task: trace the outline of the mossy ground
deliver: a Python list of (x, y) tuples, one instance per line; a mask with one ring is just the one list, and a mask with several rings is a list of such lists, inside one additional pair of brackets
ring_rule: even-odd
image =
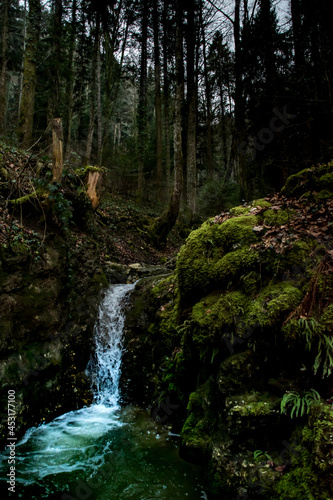
[[(318, 188), (330, 182), (331, 165), (304, 172), (288, 182), (284, 191), (300, 197), (292, 200), (277, 195), (245, 206), (238, 207), (207, 221), (189, 235), (178, 255), (176, 269), (172, 275), (156, 284), (151, 293), (155, 311), (150, 324), (151, 338), (160, 338), (164, 346), (163, 357), (155, 359), (155, 396), (170, 394), (183, 406), (182, 453), (186, 458), (207, 464), (208, 489), (215, 499), (224, 494), (245, 497), (274, 499), (333, 498), (333, 485), (330, 479), (332, 458), (329, 451), (332, 408), (326, 401), (332, 396), (328, 366), (333, 368), (333, 355), (329, 347), (332, 329), (332, 231), (331, 226), (333, 203), (313, 193), (302, 195), (316, 175)], [(289, 414), (281, 415), (280, 402), (288, 391), (304, 394), (311, 389), (318, 391), (321, 398), (320, 413), (317, 405), (308, 406), (303, 414), (291, 419)], [(311, 319), (310, 314), (315, 320), (311, 350), (301, 324), (302, 318)], [(294, 448), (303, 450), (294, 456), (290, 450), (292, 441)], [(261, 460), (254, 460), (254, 453), (262, 449)], [(319, 339), (328, 338), (320, 344)]]

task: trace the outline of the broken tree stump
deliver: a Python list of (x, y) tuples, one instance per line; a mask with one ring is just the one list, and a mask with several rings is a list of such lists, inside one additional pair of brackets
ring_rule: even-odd
[(53, 182), (61, 183), (62, 178), (63, 166), (63, 135), (62, 122), (61, 118), (54, 118), (52, 122), (52, 166)]

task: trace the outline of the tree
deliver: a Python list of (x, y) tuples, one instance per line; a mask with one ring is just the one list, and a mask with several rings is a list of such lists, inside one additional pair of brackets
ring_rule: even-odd
[(162, 110), (161, 87), (161, 75), (160, 52), (160, 30), (158, 0), (153, 0), (153, 21), (154, 43), (154, 71), (155, 93), (155, 113), (156, 117), (155, 121), (156, 125), (156, 170), (157, 186), (158, 192), (161, 192), (161, 186), (163, 174), (162, 161), (162, 156), (163, 152), (162, 147)]
[(36, 76), (37, 52), (40, 32), (41, 14), (41, 7), (40, 0), (29, 0), (29, 9), (28, 24), (26, 36), (26, 46), (24, 58), (24, 63), (22, 87), (19, 116), (19, 124), (18, 133), (19, 141), (22, 147), (27, 147), (31, 146), (32, 142), (33, 122), (36, 86)]
[(0, 63), (0, 134), (4, 134), (6, 126), (6, 106), (7, 84), (7, 55), (8, 43), (9, 21), (9, 0), (4, 0), (2, 6), (2, 33), (1, 40)]
[(147, 77), (148, 55), (148, 45), (147, 47), (148, 37), (149, 11), (148, 0), (143, 0), (142, 4), (141, 21), (141, 36), (140, 75), (139, 87), (138, 106), (137, 118), (138, 140), (138, 154), (139, 158), (138, 179), (137, 196), (139, 201), (141, 201), (143, 195), (144, 173), (145, 152), (146, 144), (147, 120)]
[(186, 47), (187, 45), (187, 121), (186, 162), (186, 184), (187, 206), (192, 220), (196, 212), (196, 198), (197, 170), (196, 166), (197, 162), (197, 143), (196, 139), (197, 125), (197, 80), (195, 64), (195, 59), (198, 42), (197, 19), (197, 5), (195, 1), (190, 0), (185, 3), (185, 8), (187, 12)]
[(183, 161), (182, 138), (182, 105), (184, 97), (184, 77), (183, 54), (183, 2), (180, 0), (176, 0), (176, 23), (175, 46), (175, 62), (176, 72), (174, 114), (174, 181), (172, 193), (168, 207), (164, 214), (156, 220), (151, 229), (150, 233), (155, 243), (159, 246), (165, 243), (168, 235), (176, 222), (179, 212), (183, 186)]

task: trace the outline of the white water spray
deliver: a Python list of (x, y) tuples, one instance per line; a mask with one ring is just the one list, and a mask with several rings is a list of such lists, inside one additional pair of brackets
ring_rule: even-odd
[(107, 406), (116, 406), (119, 399), (119, 382), (121, 371), (122, 343), (122, 337), (125, 319), (124, 312), (124, 304), (128, 292), (134, 288), (134, 284), (123, 284), (119, 285), (115, 285), (108, 290), (105, 297), (100, 306), (98, 319), (95, 326), (95, 351), (87, 367), (87, 371), (92, 381), (92, 385), (95, 403)]

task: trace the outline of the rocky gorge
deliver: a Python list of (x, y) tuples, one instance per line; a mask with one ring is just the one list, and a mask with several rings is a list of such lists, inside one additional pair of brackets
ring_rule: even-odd
[[(150, 409), (152, 419), (181, 436), (180, 455), (187, 460), (203, 467), (209, 498), (321, 499), (333, 499), (333, 417), (332, 413), (333, 329), (333, 274), (332, 219), (333, 165), (329, 164), (305, 170), (290, 178), (280, 194), (248, 203), (211, 218), (189, 234), (174, 260), (151, 258), (148, 266), (133, 257), (133, 248), (129, 243), (120, 259), (113, 261), (112, 249), (105, 247), (106, 233), (111, 232), (111, 216), (101, 211), (102, 230), (97, 230), (88, 217), (82, 226), (64, 232), (55, 226), (44, 235), (33, 228), (31, 221), (22, 227), (11, 218), (11, 246), (2, 245), (0, 273), (1, 437), (5, 439), (7, 415), (6, 406), (8, 390), (16, 390), (18, 437), (29, 427), (50, 420), (64, 412), (90, 404), (92, 395), (85, 371), (92, 347), (92, 335), (99, 303), (108, 283), (137, 282), (126, 317), (121, 387), (124, 405), (134, 403)], [(145, 251), (144, 237), (140, 242), (140, 253)]]

